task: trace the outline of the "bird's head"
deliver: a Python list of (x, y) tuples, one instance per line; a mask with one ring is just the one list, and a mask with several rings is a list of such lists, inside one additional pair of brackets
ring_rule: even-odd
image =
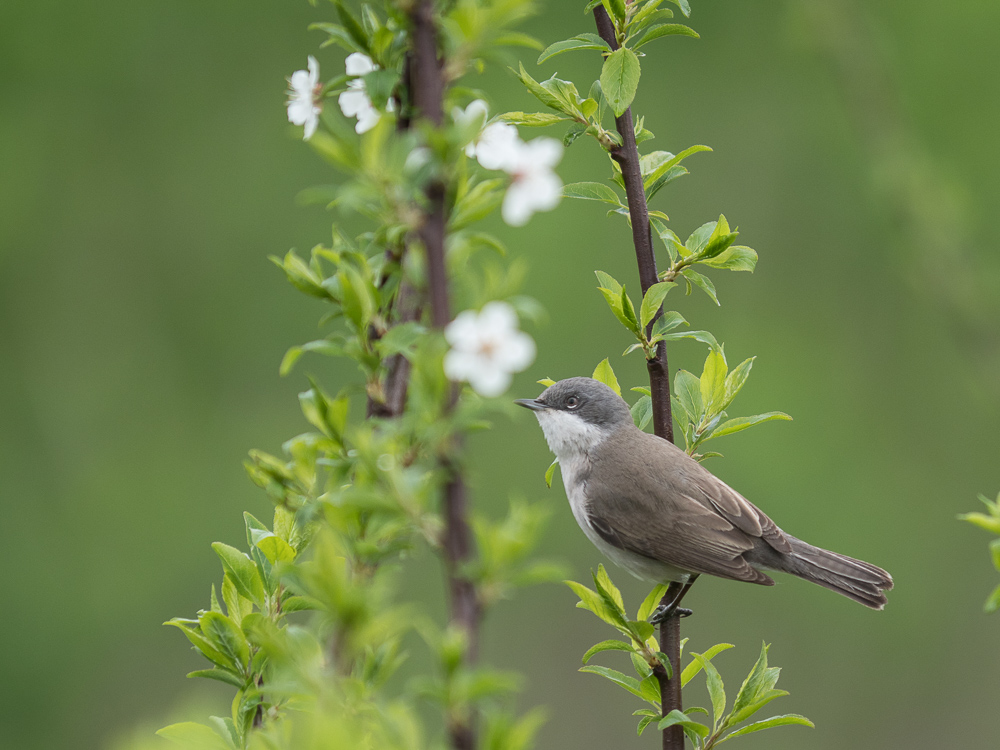
[(576, 377), (559, 381), (548, 388), (536, 399), (519, 399), (514, 402), (534, 411), (550, 448), (561, 461), (570, 460), (578, 454), (588, 451), (604, 440), (608, 435), (624, 425), (633, 425), (630, 409), (624, 400), (605, 384), (591, 378)]

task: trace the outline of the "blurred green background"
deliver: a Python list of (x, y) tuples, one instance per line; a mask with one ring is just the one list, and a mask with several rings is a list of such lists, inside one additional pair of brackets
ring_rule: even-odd
[[(738, 646), (716, 661), (729, 681), (741, 679), (765, 639), (791, 696), (775, 708), (811, 716), (818, 729), (787, 728), (740, 741), (751, 748), (984, 747), (997, 743), (1000, 621), (980, 613), (994, 579), (983, 533), (954, 519), (1000, 489), (997, 423), (1000, 412), (1000, 274), (990, 208), (1000, 202), (998, 4), (984, 0), (826, 3), (816, 0), (695, 2), (693, 21), (703, 40), (669, 39), (652, 47), (637, 104), (664, 150), (705, 142), (716, 151), (690, 159), (692, 174), (656, 197), (681, 236), (723, 211), (761, 258), (756, 275), (715, 273), (723, 308), (696, 294), (678, 306), (694, 327), (713, 330), (733, 361), (759, 356), (735, 413), (781, 409), (795, 417), (720, 441), (712, 469), (799, 537), (888, 567), (897, 581), (886, 612), (873, 613), (817, 587), (787, 579), (770, 589), (704, 579), (687, 600), (697, 613), (683, 624), (695, 651), (724, 639)], [(225, 712), (225, 693), (183, 677), (201, 664), (180, 635), (159, 623), (202, 607), (221, 571), (209, 542), (241, 543), (243, 509), (265, 515), (270, 503), (244, 476), (240, 461), (252, 446), (272, 451), (304, 427), (294, 397), (309, 369), (330, 382), (350, 376), (317, 359), (284, 380), (276, 372), (284, 349), (313, 337), (320, 310), (293, 290), (265, 257), (325, 240), (332, 217), (294, 201), (298, 190), (332, 178), (284, 121), (284, 79), (314, 52), (329, 76), (342, 62), (306, 24), (332, 17), (331, 7), (298, 2), (69, 3), (62, 0), (5, 0), (0, 8), (0, 550), (4, 614), (0, 619), (0, 747), (27, 750), (106, 748), (125, 735), (144, 736), (194, 702)], [(514, 383), (518, 397), (537, 394), (536, 378), (585, 374), (608, 355), (625, 385), (643, 382), (642, 361), (618, 357), (627, 342), (593, 287), (595, 267), (637, 285), (628, 231), (590, 203), (569, 201), (519, 231), (499, 230), (532, 267), (526, 289), (550, 309), (536, 364)], [(576, 673), (583, 650), (608, 635), (563, 586), (532, 588), (495, 610), (486, 627), (487, 659), (528, 675), (523, 704), (551, 706), (539, 747), (655, 747), (656, 737), (635, 738), (631, 698), (596, 677)], [(560, 486), (546, 491), (541, 475), (551, 459), (533, 418), (522, 414), (474, 440), (476, 502), (499, 514), (509, 490), (552, 505), (547, 545), (582, 581), (601, 559), (573, 522)], [(546, 42), (593, 29), (576, 3), (559, 0), (525, 29)], [(580, 140), (559, 168), (565, 181), (602, 178), (607, 166), (595, 146)], [(539, 69), (528, 51), (520, 55), (536, 78), (557, 71), (587, 85), (598, 73), (594, 58), (566, 55)], [(496, 72), (487, 81), (501, 108), (533, 107), (511, 77)], [(699, 369), (704, 347), (688, 341), (671, 348), (671, 365)], [(432, 602), (441, 598), (437, 567), (425, 564), (410, 576)], [(636, 606), (646, 587), (611, 570)]]

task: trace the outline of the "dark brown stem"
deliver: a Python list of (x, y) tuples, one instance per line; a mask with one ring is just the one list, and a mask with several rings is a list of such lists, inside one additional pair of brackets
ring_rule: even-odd
[[(647, 205), (634, 129), (632, 114), (630, 108), (615, 120), (617, 130), (622, 139), (622, 145), (611, 149), (611, 156), (621, 168), (627, 199), (640, 283), (643, 294), (659, 280)], [(673, 442), (673, 428), (671, 408), (669, 372), (665, 344), (661, 341), (656, 348), (656, 357), (647, 360), (647, 368), (650, 382), (654, 431), (656, 435)], [(663, 716), (674, 710), (682, 710), (680, 678), (680, 618), (672, 615), (660, 624), (660, 646), (671, 662), (674, 679), (667, 679), (666, 670), (661, 668), (655, 672), (660, 685)], [(599, 36), (615, 50), (619, 47), (612, 22), (603, 6), (599, 5), (593, 10)], [(684, 750), (684, 735), (681, 726), (675, 725), (662, 732), (662, 750)], [(673, 583), (661, 603), (669, 603), (678, 592), (680, 584)], [(648, 336), (655, 318), (646, 332)]]
[[(621, 168), (629, 210), (634, 245), (642, 294), (659, 281), (650, 223), (631, 111), (630, 108), (615, 120), (617, 130), (622, 139), (622, 145), (612, 149), (611, 155)], [(671, 411), (669, 372), (665, 345), (661, 341), (656, 348), (656, 357), (646, 360), (652, 398), (654, 433), (673, 442), (673, 427)], [(614, 49), (619, 49), (611, 19), (601, 5), (593, 10), (599, 35)], [(651, 332), (655, 317), (647, 329), (647, 336)]]
[[(475, 586), (462, 570), (474, 555), (473, 539), (469, 523), (466, 487), (453, 457), (462, 448), (457, 442), (451, 446), (450, 455), (441, 456), (441, 465), (447, 476), (443, 499), (444, 531), (442, 543), (449, 588), (450, 622), (464, 631), (466, 638), (465, 663), (474, 663), (478, 654), (478, 636), (481, 607)], [(412, 36), (412, 53), (409, 74), (415, 115), (437, 126), (442, 125), (444, 83), (438, 47), (432, 0), (416, 0), (411, 10)], [(445, 205), (445, 184), (436, 180), (426, 188), (426, 205), (419, 233), (427, 258), (429, 300), (432, 324), (441, 330), (449, 323), (450, 315), (445, 257), (446, 214)], [(473, 750), (477, 744), (473, 717), (455, 714), (448, 718), (450, 743), (455, 750)], [(448, 397), (447, 409), (452, 409), (457, 399), (457, 389), (453, 386)]]

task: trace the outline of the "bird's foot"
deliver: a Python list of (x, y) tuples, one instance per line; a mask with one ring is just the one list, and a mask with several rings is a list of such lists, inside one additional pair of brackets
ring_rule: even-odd
[(691, 609), (678, 607), (672, 604), (665, 605), (661, 604), (656, 608), (648, 619), (649, 623), (656, 625), (661, 623), (673, 616), (679, 617), (687, 617), (694, 613)]

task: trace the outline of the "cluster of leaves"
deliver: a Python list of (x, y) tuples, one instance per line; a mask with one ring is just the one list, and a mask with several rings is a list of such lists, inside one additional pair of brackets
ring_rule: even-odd
[[(774, 699), (789, 693), (774, 688), (781, 669), (767, 666), (768, 645), (763, 645), (759, 658), (743, 682), (729, 711), (723, 681), (711, 659), (734, 646), (727, 643), (718, 644), (701, 653), (691, 653), (691, 660), (680, 675), (682, 688), (704, 670), (712, 708), (710, 725), (693, 718), (695, 714), (710, 714), (706, 709), (698, 707), (662, 714), (660, 684), (655, 672), (661, 668), (673, 679), (670, 661), (659, 649), (653, 625), (646, 621), (666, 592), (666, 586), (656, 586), (644, 600), (633, 620), (628, 618), (620, 591), (613, 583), (603, 567), (599, 566), (597, 573), (593, 575), (595, 590), (570, 580), (565, 582), (580, 599), (576, 607), (588, 610), (620, 632), (628, 640), (610, 639), (596, 644), (584, 654), (582, 672), (600, 675), (653, 707), (637, 709), (633, 714), (640, 717), (637, 729), (639, 735), (652, 723), (661, 729), (680, 724), (696, 750), (707, 750), (729, 739), (777, 726), (796, 724), (812, 727), (812, 721), (795, 714), (780, 715), (747, 723), (755, 714)], [(588, 664), (593, 656), (608, 651), (626, 652), (629, 656), (637, 677), (632, 677), (614, 669)], [(682, 657), (687, 638), (681, 644)]]
[[(1000, 494), (995, 501), (991, 501), (986, 497), (980, 494), (979, 499), (986, 505), (987, 513), (977, 513), (973, 512), (959, 515), (959, 519), (969, 522), (998, 536), (988, 544), (995, 570), (1000, 571)], [(1000, 609), (1000, 585), (998, 585), (986, 600), (984, 607), (986, 612), (994, 612)]]
[[(428, 552), (444, 555), (443, 519), (440, 506), (446, 461), (460, 466), (462, 435), (482, 427), (495, 405), (466, 393), (455, 407), (441, 363), (447, 346), (441, 333), (427, 326), (427, 264), (418, 238), (430, 182), (445, 185), (446, 251), (452, 305), (460, 310), (503, 298), (524, 315), (538, 314), (538, 304), (517, 294), (522, 268), (507, 261), (500, 241), (473, 226), (499, 206), (506, 181), (493, 179), (465, 156), (464, 148), (484, 126), (482, 119), (454, 116), (438, 129), (415, 119), (403, 71), (410, 44), (409, 2), (390, 0), (355, 7), (333, 0), (338, 22), (315, 25), (333, 45), (369, 56), (379, 68), (363, 77), (365, 91), (383, 115), (375, 127), (359, 136), (330, 97), (346, 87), (346, 75), (321, 85), (326, 101), (310, 145), (341, 174), (336, 185), (306, 191), (305, 197), (340, 212), (329, 243), (273, 259), (296, 289), (324, 304), (323, 337), (290, 348), (280, 366), (282, 376), (316, 354), (353, 363), (359, 375), (329, 392), (314, 377), (298, 399), (309, 429), (283, 443), (281, 455), (251, 450), (245, 469), (275, 507), (272, 529), (246, 513), (247, 553), (219, 542), (212, 546), (223, 562), (222, 607), (213, 587), (209, 607), (192, 619), (171, 619), (212, 667), (188, 675), (222, 681), (236, 689), (231, 716), (167, 726), (159, 734), (183, 746), (226, 750), (340, 747), (415, 748), (438, 746), (440, 729), (427, 729), (418, 715), (415, 697), (433, 702), (447, 725), (479, 714), (485, 745), (498, 750), (524, 750), (541, 722), (537, 711), (517, 718), (508, 709), (517, 678), (467, 661), (468, 632), (432, 619), (397, 585), (402, 562)], [(514, 500), (505, 519), (471, 518), (479, 555), (462, 568), (481, 610), (509, 595), (515, 587), (564, 577), (560, 567), (531, 559), (546, 514), (541, 507)], [(539, 46), (509, 28), (530, 10), (529, 0), (481, 0), (451, 4), (436, 18), (448, 84), (499, 55), (506, 44)], [(398, 685), (404, 637), (416, 628), (430, 651), (435, 670)], [(449, 84), (443, 102), (446, 113), (458, 110), (481, 93)], [(405, 399), (393, 401), (402, 372)]]

